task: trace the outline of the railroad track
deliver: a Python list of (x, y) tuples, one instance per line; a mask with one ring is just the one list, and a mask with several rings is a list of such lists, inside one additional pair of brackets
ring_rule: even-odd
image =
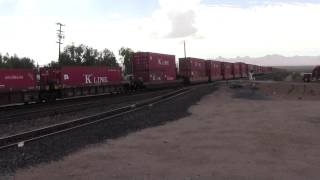
[[(56, 115), (61, 114), (72, 112), (80, 111), (86, 109), (94, 107), (98, 107), (106, 104), (110, 99), (132, 97), (144, 95), (148, 93), (164, 92), (169, 89), (162, 90), (164, 89), (159, 89), (154, 91), (142, 91), (134, 92), (134, 94), (122, 94), (114, 96), (109, 95), (109, 94), (86, 97), (71, 99), (60, 100), (51, 104), (38, 104), (20, 105), (5, 107), (0, 108), (0, 124), (6, 124), (29, 119)], [(228, 82), (237, 82), (237, 80), (231, 80), (227, 81), (221, 81), (215, 83), (217, 84), (222, 84)], [(107, 101), (102, 102), (102, 98)]]
[(188, 93), (192, 88), (184, 88), (159, 96), (148, 99), (138, 103), (133, 104), (101, 113), (90, 116), (85, 117), (70, 121), (44, 127), (39, 129), (35, 129), (30, 131), (21, 133), (14, 135), (8, 136), (0, 139), (0, 150), (9, 148), (15, 146), (21, 147), (25, 146), (25, 144), (29, 142), (38, 140), (46, 137), (51, 136), (58, 134), (67, 132), (81, 127), (85, 127), (96, 123), (109, 120), (113, 118), (121, 116), (147, 107), (151, 107), (156, 104), (165, 101), (167, 101), (175, 97)]
[(112, 101), (114, 101), (118, 99), (120, 99), (119, 103), (127, 101), (126, 97), (127, 98), (136, 98), (140, 96), (157, 94), (160, 93), (164, 93), (168, 91), (169, 90), (158, 90), (156, 91), (149, 91), (132, 95), (114, 96), (107, 98), (109, 97), (104, 97), (104, 99), (97, 100), (93, 100), (88, 102), (81, 102), (77, 103), (75, 102), (65, 105), (49, 107), (38, 108), (28, 109), (26, 110), (20, 109), (16, 112), (6, 113), (1, 115), (0, 120), (0, 124), (5, 124), (23, 120), (48, 116), (54, 116), (52, 115), (62, 114), (66, 113), (79, 111), (90, 108), (97, 107), (112, 103)]
[(34, 108), (38, 108), (42, 109), (44, 107), (58, 106), (62, 105), (66, 103), (70, 104), (73, 103), (77, 103), (81, 102), (94, 100), (97, 99), (115, 97), (119, 97), (126, 96), (134, 94), (141, 94), (149, 91), (147, 90), (133, 90), (135, 91), (130, 91), (126, 93), (119, 93), (121, 92), (115, 93), (109, 93), (101, 94), (86, 96), (80, 96), (62, 99), (57, 99), (56, 101), (50, 102), (33, 102), (28, 104), (24, 104), (22, 103), (0, 106), (0, 115), (5, 114), (10, 111), (16, 111), (30, 109)]

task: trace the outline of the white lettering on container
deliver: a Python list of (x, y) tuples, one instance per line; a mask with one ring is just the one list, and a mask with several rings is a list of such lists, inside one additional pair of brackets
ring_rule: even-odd
[(68, 74), (64, 74), (64, 80), (69, 80), (69, 75)]
[(98, 84), (107, 83), (108, 81), (108, 77), (104, 76), (105, 77), (95, 77), (91, 74), (85, 74), (85, 84)]
[(91, 84), (92, 83), (90, 79), (92, 75), (93, 74), (87, 75), (89, 74), (85, 74), (85, 84)]
[(13, 75), (9, 76), (5, 76), (4, 79), (7, 80), (20, 80), (24, 79), (24, 76), (20, 75)]
[(158, 64), (163, 65), (169, 65), (169, 61), (168, 60), (164, 60), (158, 59)]
[(174, 77), (168, 76), (167, 75), (167, 80), (174, 80)]

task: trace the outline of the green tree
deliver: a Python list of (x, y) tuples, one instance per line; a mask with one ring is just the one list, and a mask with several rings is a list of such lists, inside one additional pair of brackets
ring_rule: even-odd
[(67, 45), (64, 49), (63, 54), (67, 60), (68, 63), (67, 64), (77, 65), (81, 65), (83, 64), (85, 60), (84, 58), (86, 58), (91, 56), (86, 55), (86, 57), (85, 57), (85, 53), (86, 53), (88, 49), (89, 51), (93, 48), (91, 48), (82, 44), (78, 46), (76, 46), (72, 44), (73, 45)]
[(94, 49), (91, 47), (86, 47), (84, 53), (83, 58), (83, 62), (82, 64), (86, 66), (93, 66), (98, 64), (98, 57), (99, 55), (98, 50)]
[(81, 45), (77, 46), (74, 51), (75, 51), (75, 58), (76, 64), (80, 65), (81, 63), (82, 65), (83, 58), (83, 54), (85, 51), (85, 47), (82, 43)]
[(8, 62), (10, 58), (9, 59), (9, 55), (7, 52), (6, 55), (3, 56), (2, 59), (4, 66), (6, 69), (8, 67), (7, 62)]
[(119, 67), (119, 65), (113, 52), (108, 49), (104, 49), (103, 51), (99, 53), (98, 64), (103, 65), (105, 65), (111, 67)]
[(69, 54), (68, 55), (68, 51), (66, 48), (60, 55), (59, 61), (58, 63), (62, 66), (69, 66), (76, 65), (74, 61), (72, 61), (72, 60)]
[(132, 74), (132, 60), (134, 53), (132, 49), (123, 47), (119, 50), (119, 55), (120, 55), (123, 61), (124, 71), (125, 75)]
[[(88, 46), (82, 44), (78, 46), (72, 45), (67, 45), (64, 49), (60, 56), (60, 60), (58, 64), (62, 66), (68, 66), (72, 65), (83, 66), (95, 66), (104, 65), (112, 67), (118, 67), (119, 65), (113, 52), (107, 49), (105, 49), (102, 51), (98, 51), (98, 50)], [(51, 65), (57, 66), (52, 61)]]
[(60, 66), (60, 64), (59, 63), (55, 61), (51, 61), (46, 67), (53, 68), (59, 68)]
[(66, 53), (70, 59), (70, 61), (74, 62), (76, 65), (76, 60), (75, 53), (76, 55), (75, 51), (76, 47), (74, 45), (70, 45), (66, 47), (65, 50)]
[(20, 58), (15, 54), (14, 56), (10, 56), (7, 52), (7, 54), (3, 56), (1, 54), (0, 63), (0, 67), (5, 68), (35, 68), (35, 65), (34, 60), (33, 60), (29, 58), (23, 57), (24, 58)]
[(2, 54), (0, 54), (0, 68), (4, 67), (4, 62), (3, 61)]

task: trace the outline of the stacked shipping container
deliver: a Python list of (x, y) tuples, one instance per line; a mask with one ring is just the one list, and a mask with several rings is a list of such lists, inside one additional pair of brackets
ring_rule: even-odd
[(22, 91), (33, 90), (37, 89), (37, 84), (36, 71), (33, 69), (0, 69), (0, 91)]
[(241, 77), (244, 78), (248, 77), (248, 65), (244, 63), (240, 63), (240, 67)]
[(121, 84), (122, 79), (122, 75), (121, 68), (113, 67), (63, 67), (56, 69), (49, 69), (51, 70), (43, 69), (41, 71), (41, 84), (49, 84), (54, 83), (56, 87), (63, 88), (79, 87), (92, 86), (102, 85)]
[(145, 52), (137, 52), (139, 53), (135, 53), (133, 59), (132, 58), (133, 72), (134, 78), (143, 82), (155, 82), (168, 81), (172, 81), (176, 80), (176, 69), (175, 56), (173, 55), (161, 54), (157, 53)]
[(232, 69), (233, 77), (236, 78), (241, 78), (241, 64), (239, 63), (233, 63), (232, 65)]
[(206, 74), (206, 65), (205, 60), (201, 59), (188, 57), (189, 58), (180, 58), (179, 61), (179, 72), (180, 76), (184, 77), (185, 79), (191, 83), (205, 82), (209, 80), (208, 76)]
[(46, 94), (42, 94), (42, 98), (48, 100), (53, 100), (57, 98), (61, 98), (79, 96), (92, 95), (112, 92), (122, 90), (122, 73), (121, 68), (115, 67), (109, 67), (105, 66), (99, 67), (82, 67), (70, 67), (52, 68), (48, 69), (44, 68), (40, 70), (40, 74), (41, 80), (40, 84), (42, 90), (48, 91), (49, 90)]
[(210, 81), (222, 80), (223, 78), (221, 69), (222, 63), (218, 61), (208, 60), (206, 62), (206, 73), (209, 78), (209, 82)]
[(32, 69), (0, 69), (0, 104), (18, 103), (23, 102), (28, 102), (32, 100), (34, 100), (34, 101), (38, 100), (38, 85), (37, 74), (36, 70)]
[(233, 76), (232, 67), (233, 69), (232, 65), (233, 67), (232, 63), (227, 62), (223, 62), (222, 65), (222, 75), (224, 80), (227, 80), (235, 78)]

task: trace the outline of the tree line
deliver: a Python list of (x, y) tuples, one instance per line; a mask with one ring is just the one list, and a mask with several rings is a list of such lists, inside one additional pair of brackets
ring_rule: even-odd
[[(45, 66), (50, 67), (73, 66), (103, 66), (116, 67), (120, 67), (119, 61), (116, 59), (115, 55), (112, 51), (108, 49), (104, 49), (101, 51), (82, 44), (77, 46), (73, 45), (67, 45), (61, 53), (58, 61), (53, 61)], [(7, 53), (4, 57), (0, 53), (0, 67), (7, 68), (35, 68), (35, 63), (33, 59), (22, 57), (24, 58), (20, 58), (16, 55), (10, 57)], [(124, 74), (132, 74), (132, 69), (131, 60), (134, 52), (129, 48), (122, 47), (119, 51), (120, 58), (120, 62), (124, 68)]]
[(29, 58), (25, 57), (19, 58), (16, 54), (12, 56), (11, 57), (8, 53), (4, 55), (0, 54), (0, 68), (34, 68), (35, 66), (35, 61)]

